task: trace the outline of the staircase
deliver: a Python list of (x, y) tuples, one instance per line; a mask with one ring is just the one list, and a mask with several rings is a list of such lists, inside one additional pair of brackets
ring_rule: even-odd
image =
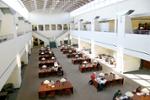
[(56, 40), (57, 46), (60, 46), (60, 41), (64, 40), (64, 38), (66, 38), (67, 36), (67, 39), (70, 32), (68, 31), (64, 31), (63, 33), (56, 37)]
[(63, 31), (62, 33), (55, 37), (56, 36), (48, 37), (38, 32), (34, 32), (33, 35), (34, 36), (37, 38), (38, 38), (43, 41), (45, 42), (43, 43), (49, 44), (50, 48), (58, 48), (56, 47), (60, 45), (60, 41), (67, 37), (68, 37), (69, 32), (67, 31)]

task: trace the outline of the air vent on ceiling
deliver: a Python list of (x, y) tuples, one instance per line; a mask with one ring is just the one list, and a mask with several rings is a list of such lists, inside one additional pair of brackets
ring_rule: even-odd
[(24, 18), (22, 17), (18, 17), (18, 20), (24, 20)]

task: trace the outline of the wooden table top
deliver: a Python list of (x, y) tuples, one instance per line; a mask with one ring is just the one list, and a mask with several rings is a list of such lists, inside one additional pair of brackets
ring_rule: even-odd
[(51, 59), (49, 60), (39, 61), (39, 63), (54, 63), (56, 61)]
[(105, 77), (107, 81), (111, 81), (123, 79), (124, 78), (116, 74), (114, 74), (114, 76), (110, 74), (109, 75), (105, 75)]
[(39, 88), (39, 92), (53, 91), (57, 90), (61, 90), (71, 88), (73, 88), (72, 84), (70, 83), (72, 82), (67, 81), (63, 83), (59, 82), (61, 83), (56, 82), (54, 85), (54, 87), (50, 86), (47, 85), (49, 84), (41, 84)]
[(132, 97), (132, 100), (150, 100), (150, 95), (145, 96), (141, 95), (143, 96), (135, 95)]

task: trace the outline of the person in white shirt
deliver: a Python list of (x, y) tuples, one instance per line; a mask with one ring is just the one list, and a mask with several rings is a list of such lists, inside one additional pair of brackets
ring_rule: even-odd
[(54, 66), (58, 66), (58, 64), (56, 60), (54, 63)]
[(97, 91), (99, 91), (103, 90), (107, 81), (104, 77), (102, 77), (98, 79), (97, 82), (98, 82)]
[(46, 60), (44, 57), (41, 59), (42, 61)]
[(44, 69), (48, 67), (46, 65), (42, 65), (43, 70)]
[(54, 57), (50, 58), (53, 60), (56, 58)]

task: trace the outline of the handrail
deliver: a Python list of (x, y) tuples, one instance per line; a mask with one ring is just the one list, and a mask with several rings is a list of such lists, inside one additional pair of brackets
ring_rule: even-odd
[(56, 38), (57, 39), (63, 35), (68, 31), (66, 30), (61, 33), (63, 34), (59, 34)]
[(47, 37), (42, 34), (41, 34), (37, 32), (33, 32), (36, 33), (41, 36), (49, 40), (51, 39)]

